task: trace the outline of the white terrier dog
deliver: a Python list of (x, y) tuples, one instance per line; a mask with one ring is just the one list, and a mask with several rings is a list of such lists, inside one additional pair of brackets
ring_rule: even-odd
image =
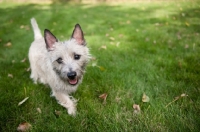
[(70, 40), (61, 42), (47, 29), (44, 30), (44, 38), (43, 38), (39, 28), (35, 19), (32, 17), (31, 22), (34, 33), (34, 40), (31, 45), (29, 51), (29, 58), (31, 70), (31, 77), (36, 84), (38, 81), (44, 84), (48, 84), (52, 90), (52, 94), (57, 100), (59, 104), (60, 104), (68, 110), (68, 114), (72, 115), (76, 115), (76, 101), (73, 97), (69, 96), (69, 94), (76, 91), (78, 86), (82, 81), (85, 67), (88, 62), (90, 57), (89, 50), (86, 46), (86, 44), (82, 30), (79, 24), (76, 24), (74, 29)]

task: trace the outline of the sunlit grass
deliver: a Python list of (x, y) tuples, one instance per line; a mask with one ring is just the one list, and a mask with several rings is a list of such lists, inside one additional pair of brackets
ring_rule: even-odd
[[(170, 2), (157, 2), (145, 3), (141, 2), (132, 4), (110, 5), (103, 4), (99, 5), (52, 4), (50, 5), (24, 4), (20, 5), (12, 4), (11, 5), (5, 4), (0, 5), (0, 41), (0, 107), (0, 131), (16, 131), (17, 126), (23, 122), (29, 122), (32, 126), (32, 131), (122, 131), (199, 131), (200, 121), (199, 115), (200, 107), (200, 100), (199, 96), (200, 92), (200, 47), (199, 38), (200, 34), (199, 15), (200, 11), (199, 2)], [(76, 117), (72, 117), (67, 114), (66, 110), (57, 103), (55, 99), (50, 97), (50, 88), (41, 84), (35, 85), (30, 78), (29, 64), (27, 55), (29, 46), (33, 39), (33, 34), (30, 24), (30, 18), (35, 17), (41, 29), (49, 28), (61, 41), (70, 38), (74, 25), (78, 22), (82, 27), (93, 58), (88, 67), (83, 81), (78, 90), (73, 96), (79, 100), (78, 105), (78, 112)], [(133, 104), (138, 104), (141, 109), (140, 114), (134, 114)], [(150, 102), (142, 103), (142, 96), (144, 93), (150, 98)], [(108, 94), (105, 102), (98, 97), (104, 93)], [(20, 106), (17, 104), (26, 97), (30, 98)], [(61, 112), (60, 116), (55, 114), (55, 110)], [(189, 95), (177, 99), (177, 98), (183, 94)], [(41, 109), (41, 114), (37, 111), (37, 107)]]

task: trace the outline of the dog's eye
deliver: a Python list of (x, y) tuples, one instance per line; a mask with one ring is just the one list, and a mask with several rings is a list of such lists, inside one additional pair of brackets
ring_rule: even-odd
[(76, 54), (74, 54), (74, 58), (75, 60), (79, 60), (80, 59), (80, 55)]
[(62, 59), (63, 58), (58, 58), (56, 61), (60, 64), (63, 62)]

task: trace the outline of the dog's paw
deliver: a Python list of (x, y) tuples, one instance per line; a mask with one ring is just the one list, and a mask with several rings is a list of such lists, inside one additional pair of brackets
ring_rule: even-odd
[(68, 114), (74, 116), (76, 115), (76, 107), (72, 107), (68, 108)]

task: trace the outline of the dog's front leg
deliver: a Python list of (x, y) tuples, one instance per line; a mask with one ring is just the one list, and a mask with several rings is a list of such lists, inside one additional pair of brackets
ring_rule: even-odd
[(76, 113), (76, 100), (72, 98), (71, 100), (70, 97), (70, 96), (66, 94), (59, 92), (53, 92), (53, 94), (51, 95), (55, 96), (56, 100), (57, 98), (58, 103), (64, 107), (68, 110), (68, 114), (73, 115), (77, 114)]

